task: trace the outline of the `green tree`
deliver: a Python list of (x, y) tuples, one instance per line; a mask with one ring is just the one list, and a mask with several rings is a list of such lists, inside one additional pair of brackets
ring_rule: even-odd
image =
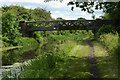
[(87, 20), (85, 18), (79, 17), (81, 18), (77, 18), (77, 20)]
[(16, 6), (18, 5), (13, 6), (15, 5), (11, 5), (9, 6), (4, 6), (2, 7), (2, 11), (3, 13), (9, 11), (13, 12), (15, 16), (16, 14), (17, 18), (16, 16), (17, 19), (15, 20), (19, 21), (23, 20), (28, 21), (37, 21), (48, 20), (52, 20), (51, 14), (50, 11), (45, 11), (47, 10), (39, 8), (31, 9), (27, 9), (22, 6)]
[(60, 17), (58, 17), (57, 20), (66, 20)]
[(7, 13), (3, 13), (2, 22), (2, 35), (3, 39), (2, 37), (3, 41), (7, 42), (11, 45), (12, 44), (13, 45), (17, 45), (16, 38), (21, 37), (21, 34), (19, 33), (18, 26), (16, 22), (16, 16), (10, 11), (5, 12)]
[(33, 17), (34, 15), (34, 19), (35, 21), (39, 21), (43, 20), (41, 21), (46, 20), (51, 20), (52, 18), (51, 19), (51, 15), (50, 11), (46, 11), (45, 9), (37, 8), (36, 8), (32, 11)]

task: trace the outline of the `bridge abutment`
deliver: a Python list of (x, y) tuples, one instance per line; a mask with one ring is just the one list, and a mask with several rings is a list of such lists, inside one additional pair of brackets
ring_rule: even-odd
[(26, 32), (26, 28), (27, 26), (25, 21), (20, 21), (19, 24), (20, 28), (21, 26), (20, 33), (22, 33), (22, 37), (27, 37)]
[(98, 35), (97, 37), (97, 33), (99, 29), (103, 24), (103, 21), (100, 19), (96, 19), (95, 22), (94, 27), (95, 27), (93, 31), (94, 35), (94, 38), (97, 39)]
[(20, 28), (21, 26), (20, 33), (22, 33), (22, 37), (33, 37), (33, 35), (34, 31), (27, 31), (27, 25), (25, 21), (20, 21), (19, 24)]
[(97, 37), (97, 33), (101, 26), (102, 27), (104, 25), (111, 25), (115, 26), (114, 22), (111, 20), (106, 20), (96, 19), (95, 22), (95, 26), (94, 24), (95, 27), (93, 31), (94, 35), (94, 38), (97, 39), (98, 35)]

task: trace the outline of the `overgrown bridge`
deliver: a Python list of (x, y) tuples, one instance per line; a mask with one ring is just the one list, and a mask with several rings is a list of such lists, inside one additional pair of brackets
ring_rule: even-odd
[(19, 25), (21, 28), (20, 32), (22, 33), (23, 37), (31, 37), (34, 31), (46, 31), (61, 30), (93, 30), (95, 37), (96, 35), (96, 34), (99, 29), (103, 24), (106, 25), (111, 25), (109, 24), (113, 25), (113, 22), (110, 20), (105, 20), (97, 19), (95, 20), (65, 20), (51, 21), (35, 21), (29, 22), (21, 21), (20, 20)]

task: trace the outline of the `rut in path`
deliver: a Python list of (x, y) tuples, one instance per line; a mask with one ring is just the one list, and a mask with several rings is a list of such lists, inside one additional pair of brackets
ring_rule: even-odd
[(88, 57), (88, 62), (90, 66), (90, 73), (93, 74), (90, 78), (98, 78), (98, 70), (96, 64), (96, 60), (94, 56), (94, 50), (93, 45), (89, 42), (91, 41), (87, 41), (90, 46), (90, 51)]

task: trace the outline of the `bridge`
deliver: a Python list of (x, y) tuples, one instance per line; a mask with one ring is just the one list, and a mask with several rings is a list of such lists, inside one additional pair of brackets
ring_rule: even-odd
[(97, 32), (102, 25), (114, 25), (113, 22), (114, 21), (109, 20), (105, 20), (98, 19), (94, 20), (65, 20), (51, 21), (33, 21), (29, 22), (21, 21), (19, 23), (20, 28), (21, 26), (20, 32), (21, 32), (23, 37), (32, 37), (33, 33), (36, 31), (46, 31), (61, 30), (93, 30), (95, 38), (97, 33)]

